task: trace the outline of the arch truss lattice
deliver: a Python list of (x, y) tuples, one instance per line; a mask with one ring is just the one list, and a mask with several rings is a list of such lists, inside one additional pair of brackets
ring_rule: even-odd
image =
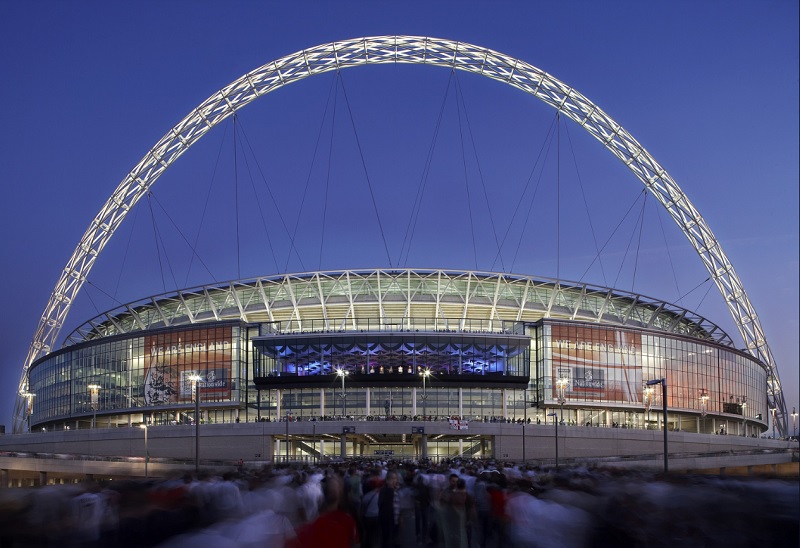
[(481, 75), (510, 85), (534, 96), (576, 122), (626, 165), (665, 208), (690, 241), (724, 298), (748, 351), (767, 365), (770, 372), (768, 388), (769, 403), (775, 409), (777, 426), (782, 436), (787, 432), (787, 415), (777, 368), (760, 322), (737, 274), (706, 222), (678, 185), (655, 159), (623, 128), (597, 106), (576, 90), (543, 71), (523, 61), (489, 49), (457, 41), (426, 37), (404, 36), (381, 36), (360, 38), (324, 44), (274, 60), (248, 73), (212, 95), (163, 136), (122, 181), (91, 222), (64, 268), (43, 312), (22, 368), (14, 417), (14, 432), (21, 431), (28, 406), (28, 371), (31, 364), (52, 349), (72, 304), (101, 251), (132, 208), (170, 165), (212, 128), (252, 101), (279, 88), (313, 75), (362, 65), (398, 63), (436, 65)]

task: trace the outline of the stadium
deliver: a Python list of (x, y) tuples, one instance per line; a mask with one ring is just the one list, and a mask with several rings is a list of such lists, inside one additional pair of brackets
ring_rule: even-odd
[[(393, 36), (356, 39), (318, 46), (266, 64), (214, 94), (165, 135), (120, 184), (92, 222), (62, 272), (41, 319), (21, 375), (13, 431), (43, 434), (127, 429), (130, 440), (140, 433), (133, 426), (160, 427), (164, 440), (194, 433), (198, 425), (219, 440), (203, 454), (232, 459), (229, 434), (257, 424), (260, 434), (245, 452), (263, 460), (385, 455), (441, 458), (454, 455), (526, 459), (537, 450), (525, 446), (527, 436), (547, 436), (563, 427), (585, 442), (562, 450), (573, 456), (652, 452), (661, 430), (699, 438), (708, 451), (720, 448), (707, 435), (726, 434), (744, 440), (761, 437), (772, 419), (782, 435), (786, 430), (786, 412), (776, 366), (759, 321), (734, 270), (708, 226), (677, 184), (631, 135), (577, 91), (527, 63), (478, 46), (433, 38)], [(379, 62), (439, 65), (486, 76), (528, 92), (573, 120), (622, 161), (668, 211), (697, 252), (727, 304), (744, 343), (736, 341), (719, 326), (685, 308), (639, 294), (577, 282), (504, 273), (429, 269), (361, 269), (281, 274), (207, 285), (151, 296), (119, 306), (85, 322), (55, 348), (66, 315), (100, 252), (133, 206), (169, 166), (210, 129), (256, 98), (307, 76)], [(187, 442), (163, 443), (162, 452), (177, 458), (193, 452)], [(92, 451), (115, 454), (123, 444), (116, 438), (106, 446), (96, 440)], [(614, 432), (612, 444), (593, 443), (598, 431)], [(554, 446), (541, 444), (538, 451), (550, 453)], [(51, 446), (68, 438), (51, 437)]]
[[(69, 345), (36, 362), (30, 369), (31, 389), (36, 395), (30, 428), (35, 431), (127, 426), (270, 421), (445, 421), (456, 417), (464, 428), (476, 423), (546, 423), (553, 412), (563, 424), (626, 429), (662, 429), (661, 391), (652, 391), (646, 381), (667, 378), (669, 431), (757, 436), (767, 428), (766, 367), (734, 346), (730, 337), (716, 325), (686, 310), (642, 296), (604, 288), (501, 274), (444, 271), (378, 270), (297, 274), (238, 281), (155, 296), (119, 307), (85, 323), (67, 338)], [(370, 445), (397, 455), (418, 455), (411, 436), (394, 436)], [(427, 443), (429, 456), (463, 453), (455, 434)], [(491, 454), (491, 436), (482, 437), (471, 450)], [(303, 449), (319, 455), (321, 438), (303, 442)], [(195, 417), (194, 394), (199, 394), (200, 417)]]

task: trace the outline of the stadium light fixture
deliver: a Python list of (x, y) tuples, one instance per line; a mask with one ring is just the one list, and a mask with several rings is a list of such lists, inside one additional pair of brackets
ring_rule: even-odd
[(646, 382), (646, 386), (652, 386), (661, 383), (662, 389), (663, 420), (664, 454), (664, 472), (668, 474), (668, 438), (667, 434), (668, 428), (667, 403), (667, 385), (666, 378), (659, 379), (651, 380)]

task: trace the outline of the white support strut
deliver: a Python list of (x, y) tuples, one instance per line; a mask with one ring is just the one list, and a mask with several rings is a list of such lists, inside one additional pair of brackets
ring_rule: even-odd
[(458, 41), (416, 36), (382, 36), (360, 38), (324, 44), (271, 61), (236, 80), (211, 96), (166, 133), (122, 181), (92, 221), (65, 266), (43, 312), (22, 368), (14, 414), (13, 432), (23, 431), (29, 366), (52, 349), (72, 304), (99, 254), (129, 212), (167, 168), (212, 128), (252, 101), (279, 88), (313, 75), (362, 65), (399, 63), (441, 66), (485, 76), (524, 91), (556, 109), (577, 123), (626, 165), (665, 208), (690, 241), (723, 296), (749, 353), (763, 362), (769, 370), (768, 394), (770, 406), (776, 409), (776, 426), (783, 437), (787, 431), (787, 415), (777, 367), (758, 317), (734, 269), (706, 222), (674, 180), (632, 136), (601, 109), (571, 87), (528, 63), (489, 49)]

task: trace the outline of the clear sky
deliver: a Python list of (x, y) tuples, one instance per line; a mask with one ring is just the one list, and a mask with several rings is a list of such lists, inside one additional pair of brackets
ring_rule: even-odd
[[(362, 36), (404, 34), (449, 38), (488, 47), (531, 63), (577, 89), (625, 127), (668, 170), (708, 222), (740, 276), (763, 325), (777, 361), (789, 412), (798, 398), (798, 6), (795, 0), (633, 2), (200, 2), (0, 2), (0, 179), (5, 196), (0, 202), (0, 269), (6, 301), (0, 320), (0, 421), (9, 427), (20, 368), (37, 323), (59, 273), (89, 223), (122, 178), (175, 123), (214, 92), (249, 71), (279, 57), (326, 42)], [(68, 319), (62, 336), (103, 309), (181, 286), (288, 271), (397, 266), (499, 270), (584, 281), (641, 293), (692, 308), (742, 341), (698, 257), (651, 198), (642, 206), (639, 181), (574, 124), (560, 124), (558, 138), (548, 137), (554, 110), (506, 86), (463, 73), (453, 82), (447, 70), (424, 67), (368, 67), (315, 77), (261, 99), (240, 112), (235, 146), (231, 123), (213, 130), (156, 183), (150, 202), (142, 201), (108, 245)], [(408, 261), (399, 257), (413, 198), (427, 164), (431, 169)], [(288, 256), (287, 238), (263, 189), (268, 183), (290, 226), (300, 214), (298, 237), (303, 262)], [(598, 240), (600, 246), (619, 225), (602, 271), (596, 263), (584, 277)], [(511, 224), (501, 264), (494, 262), (492, 222), (501, 236)], [(182, 233), (193, 242), (211, 274), (178, 248)], [(388, 259), (364, 181), (366, 169), (389, 248)], [(155, 249), (153, 225), (173, 257), (168, 266)], [(541, 149), (545, 168), (522, 193)], [(240, 241), (237, 252), (235, 193), (239, 196)], [(436, 126), (441, 130), (428, 165), (426, 159)], [(534, 206), (529, 201), (536, 181), (541, 181)], [(299, 204), (307, 180), (310, 191), (302, 209)], [(456, 96), (466, 105), (459, 119)], [(319, 250), (324, 217), (325, 242)]]

